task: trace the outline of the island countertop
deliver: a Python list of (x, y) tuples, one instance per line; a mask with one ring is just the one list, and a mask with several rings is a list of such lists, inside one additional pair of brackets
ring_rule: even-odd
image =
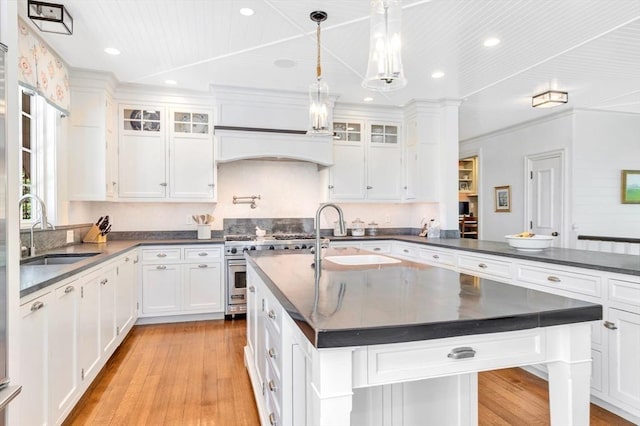
[[(244, 255), (279, 302), (315, 347), (324, 348), (382, 344), (434, 339), (457, 336), (510, 331), (597, 320), (602, 319), (602, 309), (600, 305), (515, 286), (439, 268), (406, 261), (388, 265), (342, 266), (323, 259), (319, 278), (312, 267), (313, 255), (308, 253), (290, 253), (256, 252)], [(345, 250), (335, 251), (329, 249), (324, 256), (349, 254)]]

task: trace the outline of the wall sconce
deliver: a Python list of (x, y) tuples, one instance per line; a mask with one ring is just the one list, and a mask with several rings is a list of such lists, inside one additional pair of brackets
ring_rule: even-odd
[(64, 5), (28, 0), (28, 16), (32, 21), (41, 31), (70, 35), (73, 33), (73, 19)]
[(543, 108), (548, 108), (560, 105), (568, 102), (568, 93), (566, 92), (553, 90), (549, 90), (542, 93), (536, 95), (532, 97), (532, 107)]

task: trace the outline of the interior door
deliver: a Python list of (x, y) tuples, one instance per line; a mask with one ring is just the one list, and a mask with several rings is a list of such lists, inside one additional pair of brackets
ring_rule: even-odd
[(564, 239), (563, 231), (564, 197), (563, 152), (555, 152), (528, 157), (528, 165), (529, 185), (527, 205), (529, 228), (534, 234), (547, 235), (556, 235), (553, 246), (562, 248)]

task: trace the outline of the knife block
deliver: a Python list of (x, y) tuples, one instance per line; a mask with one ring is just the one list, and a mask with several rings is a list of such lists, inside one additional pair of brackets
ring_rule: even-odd
[(87, 233), (83, 239), (84, 244), (85, 243), (106, 243), (107, 239), (106, 235), (101, 235), (101, 232), (97, 225), (94, 224)]

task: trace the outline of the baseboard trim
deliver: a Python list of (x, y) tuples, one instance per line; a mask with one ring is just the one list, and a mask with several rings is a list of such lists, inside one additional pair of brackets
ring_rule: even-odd
[(215, 320), (224, 319), (224, 312), (218, 313), (196, 314), (174, 315), (167, 316), (145, 317), (139, 317), (136, 322), (136, 325), (141, 325), (156, 324), (169, 323), (188, 322), (192, 321)]

